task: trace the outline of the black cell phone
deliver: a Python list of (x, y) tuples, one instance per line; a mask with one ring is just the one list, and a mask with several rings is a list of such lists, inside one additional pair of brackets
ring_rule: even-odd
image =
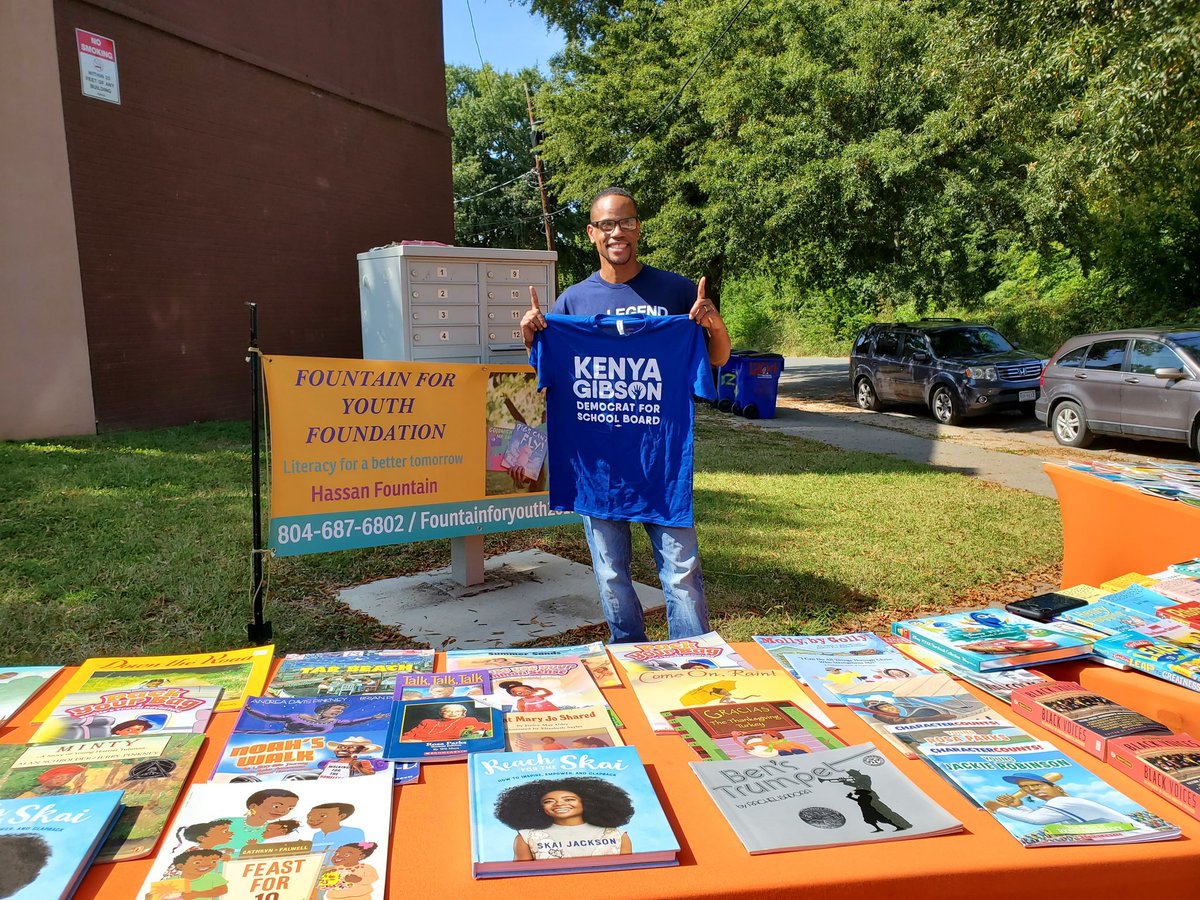
[(1042, 622), (1049, 622), (1063, 612), (1088, 605), (1086, 601), (1073, 597), (1055, 592), (1048, 592), (1006, 604), (1006, 610), (1020, 616)]

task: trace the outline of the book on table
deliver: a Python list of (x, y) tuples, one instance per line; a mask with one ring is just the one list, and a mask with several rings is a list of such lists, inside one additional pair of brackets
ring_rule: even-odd
[(637, 672), (652, 671), (669, 671), (714, 668), (752, 668), (715, 630), (700, 635), (684, 639), (611, 644), (606, 648), (611, 657), (631, 679)]
[(709, 706), (719, 706), (752, 701), (790, 701), (827, 729), (835, 727), (831, 718), (805, 693), (792, 676), (781, 670), (734, 669), (693, 669), (669, 671), (645, 671), (630, 675), (630, 685), (653, 731), (660, 734), (670, 734), (673, 730), (662, 714), (668, 710)]
[(170, 818), (173, 807), (185, 786), (205, 738), (201, 735), (150, 735), (133, 738), (113, 738), (51, 744), (24, 744), (0, 745), (0, 800), (19, 804), (27, 799), (51, 798), (109, 791), (123, 792), (119, 822), (100, 847), (96, 858), (104, 863), (141, 858), (152, 852)]
[(572, 751), (482, 753), (471, 756), (468, 766), (472, 859), (472, 872), (475, 878), (669, 866), (678, 864), (679, 845), (635, 747), (614, 747)]
[(388, 789), (380, 790), (376, 778), (317, 779), (264, 786), (256, 783), (198, 784), (190, 788), (139, 892), (131, 895), (143, 900), (172, 900), (183, 897), (219, 897), (224, 900), (307, 900), (317, 897), (383, 900), (386, 893), (393, 791), (390, 772), (381, 776)]
[(1035, 740), (1025, 744), (985, 745), (920, 745), (920, 756), (955, 783), (1025, 847), (1032, 848), (1155, 841), (1179, 838), (1179, 828), (1140, 806), (1049, 743)]
[(801, 656), (818, 659), (830, 656), (857, 656), (870, 657), (892, 653), (892, 647), (881, 637), (869, 632), (859, 632), (840, 635), (755, 635), (751, 638), (778, 663), (795, 677), (800, 677), (789, 666), (787, 656)]
[(1200, 741), (1185, 734), (1162, 736), (1133, 736), (1113, 739), (1108, 742), (1109, 762), (1116, 768), (1194, 817), (1200, 820)]
[(1023, 667), (1047, 662), (1085, 657), (1091, 652), (1091, 642), (1057, 629), (1050, 623), (1035, 622), (998, 609), (984, 609), (969, 612), (944, 614), (894, 622), (892, 626), (893, 633), (908, 638), (965, 667), (979, 671)]
[(622, 746), (624, 743), (606, 707), (584, 707), (575, 709), (538, 712), (510, 712), (504, 714), (505, 750), (516, 752), (526, 752), (538, 750), (576, 750), (614, 746)]
[(446, 671), (457, 671), (463, 669), (484, 668), (489, 669), (532, 664), (542, 661), (573, 657), (581, 659), (599, 688), (621, 687), (621, 680), (601, 640), (585, 644), (555, 647), (472, 649), (453, 649), (445, 652)]
[(1064, 621), (1090, 628), (1104, 635), (1109, 635), (1142, 626), (1156, 621), (1156, 617), (1138, 614), (1124, 606), (1108, 603), (1105, 598), (1101, 598), (1085, 606), (1061, 613), (1059, 618)]
[(63, 666), (11, 666), (0, 669), (0, 724), (5, 723), (40, 691), (44, 688), (55, 675), (62, 670)]
[(1194, 691), (1200, 691), (1200, 652), (1190, 650), (1173, 641), (1133, 631), (1114, 634), (1095, 643), (1094, 650), (1098, 655), (1124, 663), (1133, 668)]
[(3, 896), (12, 900), (63, 900), (72, 896), (119, 817), (121, 810), (121, 790), (0, 801), (0, 853), (6, 861), (2, 879)]
[(874, 655), (857, 656), (851, 655), (830, 655), (817, 658), (785, 651), (781, 654), (789, 671), (828, 705), (844, 705), (841, 688), (863, 686), (882, 681), (889, 681), (930, 674), (930, 668), (913, 660), (895, 648), (890, 648), (887, 652)]
[(1172, 733), (1168, 727), (1128, 708), (1084, 688), (1078, 683), (1066, 681), (1052, 681), (1013, 691), (1010, 704), (1011, 710), (1100, 759), (1107, 759), (1107, 743), (1109, 739), (1134, 735), (1160, 735)]
[(409, 762), (439, 762), (461, 760), (475, 753), (503, 750), (505, 741), (504, 714), (475, 698), (462, 697), (446, 699), (425, 699), (395, 702), (383, 753), (387, 759)]
[[(1172, 576), (1156, 583), (1149, 588), (1153, 591), (1159, 593), (1178, 604), (1192, 603), (1194, 608), (1200, 607), (1200, 579), (1180, 576)], [(1158, 612), (1160, 616), (1165, 614), (1160, 607)]]
[(1135, 615), (1148, 620), (1153, 620), (1162, 608), (1175, 605), (1176, 601), (1165, 595), (1139, 584), (1133, 584), (1125, 588), (1110, 594), (1103, 598), (1103, 602), (1126, 609)]
[(467, 669), (453, 672), (428, 673), (424, 672), (400, 673), (396, 677), (394, 700), (445, 699), (452, 697), (464, 697), (481, 698), (491, 693), (491, 677), (488, 669)]
[(174, 734), (203, 733), (223, 692), (223, 688), (206, 685), (183, 685), (135, 690), (81, 692), (65, 695), (30, 739), (30, 743), (41, 743), (115, 737), (133, 737), (150, 734)]
[(841, 747), (845, 744), (829, 732), (795, 704), (788, 701), (761, 701), (668, 710), (663, 712), (666, 721), (702, 759), (718, 759), (774, 758)]
[(1156, 615), (1161, 619), (1169, 620), (1188, 627), (1194, 630), (1200, 630), (1200, 600), (1189, 600), (1180, 602), (1173, 606), (1158, 608)]
[(1007, 704), (1010, 700), (1012, 691), (1018, 688), (1043, 683), (1049, 678), (1035, 670), (1020, 668), (980, 672), (965, 668), (953, 663), (948, 663), (943, 667), (943, 671), (982, 690)]
[(692, 762), (690, 766), (749, 853), (757, 854), (934, 836), (959, 832), (964, 826), (920, 790), (870, 743), (771, 760), (750, 759)]
[(281, 661), (264, 692), (266, 697), (305, 697), (354, 696), (369, 694), (393, 694), (397, 674), (409, 672), (433, 672), (435, 651), (424, 649), (380, 649), (376, 650), (355, 650), (302, 654), (288, 654)]
[(370, 775), (392, 770), (382, 754), (392, 713), (393, 701), (389, 695), (369, 694), (357, 696), (308, 698), (250, 698), (236, 723), (209, 780), (217, 783), (262, 781), (271, 782)]
[(146, 657), (96, 657), (85, 660), (78, 669), (34, 717), (34, 721), (43, 722), (54, 710), (64, 696), (71, 693), (153, 689), (186, 685), (209, 685), (224, 688), (215, 712), (240, 711), (246, 697), (261, 695), (273, 662), (274, 647), (270, 645), (226, 651), (217, 651), (193, 654)]

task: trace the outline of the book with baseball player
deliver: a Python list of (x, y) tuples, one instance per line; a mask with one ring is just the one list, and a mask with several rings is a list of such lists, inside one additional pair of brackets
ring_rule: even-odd
[(795, 755), (842, 747), (843, 743), (793, 703), (786, 701), (762, 701), (678, 709), (663, 711), (664, 718), (701, 758), (722, 760), (755, 758), (764, 759)]
[(1032, 848), (1157, 841), (1180, 837), (1179, 828), (1140, 806), (1047, 742), (1033, 741), (1024, 744), (964, 746), (921, 744), (920, 755), (984, 809), (1025, 847)]
[(1186, 734), (1164, 736), (1135, 736), (1111, 739), (1108, 743), (1109, 762), (1117, 769), (1186, 812), (1194, 818), (1200, 819), (1200, 742)]

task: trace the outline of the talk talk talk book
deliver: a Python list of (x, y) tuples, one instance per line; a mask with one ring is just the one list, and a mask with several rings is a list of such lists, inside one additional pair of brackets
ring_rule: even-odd
[(5, 723), (51, 680), (63, 668), (60, 666), (30, 666), (26, 667), (9, 667), (0, 669), (0, 724)]
[(763, 701), (679, 709), (664, 711), (664, 718), (702, 759), (768, 759), (843, 747), (844, 743), (834, 736), (797, 706), (789, 701)]
[(956, 785), (1027, 848), (1144, 842), (1179, 838), (1179, 828), (1151, 813), (1047, 742), (1033, 741), (1025, 744), (961, 746), (921, 746), (920, 755)]
[(0, 855), (6, 862), (0, 870), (0, 896), (13, 900), (64, 900), (72, 896), (121, 811), (121, 790), (72, 795), (0, 801)]
[(434, 665), (434, 651), (421, 649), (405, 650), (358, 650), (304, 654), (289, 654), (283, 658), (264, 693), (270, 697), (317, 697), (376, 694), (390, 695), (394, 692), (397, 674), (409, 672), (431, 672)]
[(123, 811), (97, 855), (100, 862), (120, 861), (145, 857), (152, 852), (186, 783), (205, 738), (201, 735), (148, 735), (139, 737), (115, 738), (53, 744), (27, 744), (0, 745), (0, 798), (14, 802), (28, 798), (58, 798), (68, 795), (123, 790)]
[(689, 763), (692, 769), (749, 853), (756, 854), (943, 835), (962, 831), (963, 825), (920, 790), (872, 744), (863, 744), (771, 760), (748, 759)]
[(223, 688), (206, 685), (181, 685), (128, 691), (84, 692), (65, 695), (54, 711), (31, 737), (30, 743), (41, 743), (113, 737), (134, 737), (145, 734), (172, 734), (203, 733), (211, 715), (223, 692)]
[(394, 700), (445, 699), (452, 697), (468, 697), (481, 698), (491, 692), (491, 677), (488, 669), (468, 669), (452, 672), (429, 673), (423, 672), (402, 673), (397, 675), (394, 696)]
[(222, 900), (300, 900), (350, 898), (357, 900), (383, 900), (386, 890), (393, 790), (380, 790), (374, 778), (322, 779), (266, 786), (257, 783), (195, 784), (188, 792), (138, 894), (139, 900), (176, 900), (188, 897), (218, 897)]
[(1092, 651), (1090, 642), (1057, 629), (1051, 624), (1040, 623), (997, 609), (945, 614), (893, 622), (892, 632), (930, 649), (952, 661), (977, 671), (1013, 668), (1087, 656)]
[(274, 646), (270, 645), (235, 650), (151, 657), (96, 657), (85, 660), (76, 672), (34, 718), (39, 723), (52, 714), (64, 695), (74, 693), (131, 690), (188, 685), (210, 685), (224, 688), (215, 712), (226, 712), (240, 710), (247, 696), (256, 696), (262, 693), (273, 661)]
[(680, 847), (635, 747), (589, 748), (585, 750), (488, 753), (472, 755), (468, 765), (473, 876), (483, 878), (676, 865)]
[(266, 782), (294, 781), (330, 777), (372, 775), (391, 768), (382, 757), (393, 706), (392, 697), (381, 695), (361, 695), (341, 698), (250, 698), (236, 724), (209, 780), (216, 783), (261, 781)]
[(780, 670), (735, 669), (692, 669), (669, 671), (645, 671), (630, 675), (630, 683), (653, 731), (659, 734), (670, 734), (674, 731), (662, 713), (669, 710), (762, 701), (790, 701), (825, 728), (835, 727), (831, 718), (811, 699), (788, 673)]
[(605, 707), (585, 707), (578, 709), (520, 713), (516, 712), (504, 713), (504, 719), (506, 750), (516, 752), (597, 748), (624, 745)]
[(599, 688), (621, 687), (621, 680), (601, 640), (585, 644), (556, 647), (468, 649), (457, 649), (445, 651), (446, 671), (457, 671), (462, 669), (483, 668), (489, 669), (531, 664), (541, 661), (559, 659), (565, 657), (577, 657), (581, 659)]
[(752, 668), (717, 632), (713, 631), (693, 637), (683, 639), (614, 644), (608, 645), (608, 652), (632, 679), (634, 673), (646, 671), (669, 671), (704, 668)]

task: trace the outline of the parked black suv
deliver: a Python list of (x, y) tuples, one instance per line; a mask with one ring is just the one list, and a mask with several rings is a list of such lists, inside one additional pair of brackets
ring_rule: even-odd
[(884, 402), (924, 403), (941, 424), (958, 425), (963, 418), (992, 410), (1017, 408), (1031, 416), (1038, 392), (1043, 360), (1035, 355), (1016, 348), (992, 327), (954, 319), (923, 319), (914, 323), (873, 324), (861, 330), (855, 340), (849, 366), (850, 383), (857, 404), (865, 410), (878, 410)]

